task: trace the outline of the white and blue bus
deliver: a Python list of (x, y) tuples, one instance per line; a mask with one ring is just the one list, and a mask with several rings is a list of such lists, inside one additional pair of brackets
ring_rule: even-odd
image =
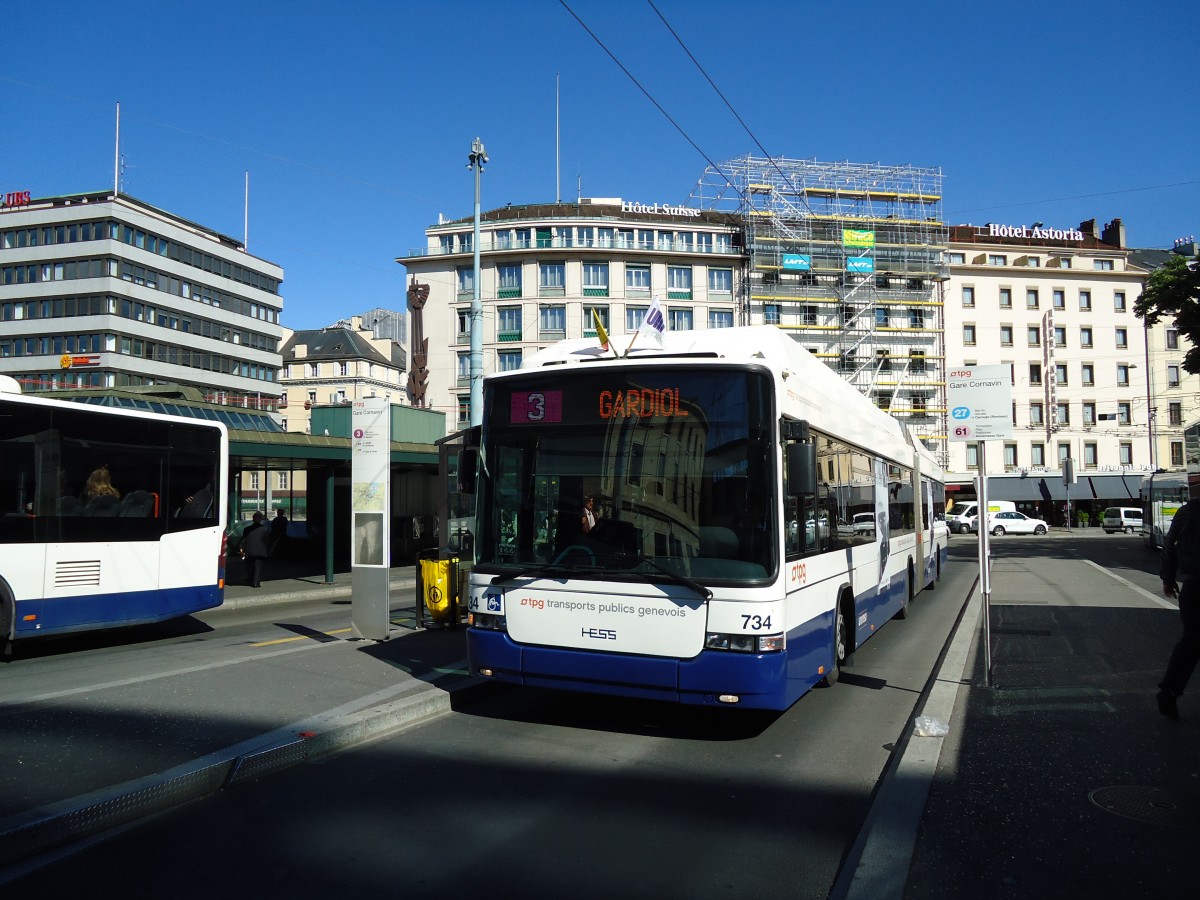
[(470, 576), (468, 646), (472, 672), (497, 681), (718, 706), (783, 710), (816, 684), (835, 682), (846, 658), (891, 618), (902, 618), (916, 594), (939, 578), (948, 553), (943, 474), (933, 455), (899, 423), (774, 326), (667, 333), (662, 349), (618, 359), (589, 341), (564, 341), (529, 358), (520, 369), (486, 378), (479, 450), (475, 562)]
[(1154, 549), (1160, 549), (1176, 513), (1189, 500), (1189, 479), (1193, 484), (1200, 476), (1200, 422), (1195, 422), (1183, 428), (1185, 471), (1158, 471), (1143, 479), (1140, 488), (1140, 499), (1143, 510), (1142, 536), (1145, 546)]
[(224, 591), (228, 440), (224, 425), (217, 422), (21, 394), (16, 380), (0, 375), (0, 643), (5, 654), (11, 652), (12, 640), (160, 621), (221, 605)]

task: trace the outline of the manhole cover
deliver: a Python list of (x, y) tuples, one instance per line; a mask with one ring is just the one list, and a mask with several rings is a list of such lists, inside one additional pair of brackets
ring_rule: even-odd
[(1194, 801), (1175, 793), (1152, 787), (1127, 785), (1100, 788), (1091, 792), (1088, 797), (1097, 807), (1112, 813), (1141, 822), (1172, 826), (1181, 826), (1190, 824), (1197, 819), (1200, 811)]

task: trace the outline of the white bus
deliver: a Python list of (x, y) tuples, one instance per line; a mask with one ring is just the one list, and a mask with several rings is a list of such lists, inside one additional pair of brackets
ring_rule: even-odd
[(16, 380), (0, 375), (0, 646), (1, 653), (10, 654), (13, 640), (158, 621), (221, 605), (224, 590), (228, 441), (225, 426), (217, 422), (21, 394)]
[(1184, 429), (1184, 451), (1186, 471), (1158, 471), (1143, 479), (1140, 489), (1140, 497), (1143, 513), (1142, 535), (1145, 546), (1154, 549), (1160, 549), (1169, 530), (1175, 514), (1189, 500), (1189, 479), (1193, 484), (1200, 476), (1200, 422), (1193, 422)]
[[(564, 341), (529, 358), (520, 370), (486, 378), (479, 452), (475, 562), (470, 576), (468, 647), (472, 671), (497, 681), (702, 704), (783, 710), (815, 684), (836, 682), (841, 664), (888, 620), (903, 616), (917, 592), (938, 580), (948, 552), (943, 475), (934, 458), (908, 431), (776, 327), (755, 327), (667, 333), (664, 348), (618, 359), (591, 341)], [(582, 511), (590, 496), (594, 526)]]

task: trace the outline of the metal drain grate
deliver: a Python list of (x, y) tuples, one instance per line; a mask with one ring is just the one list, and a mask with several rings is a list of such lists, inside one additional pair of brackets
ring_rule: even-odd
[(1141, 822), (1171, 826), (1181, 826), (1190, 825), (1200, 821), (1200, 806), (1194, 799), (1157, 788), (1131, 785), (1101, 787), (1088, 794), (1091, 802), (1105, 811)]

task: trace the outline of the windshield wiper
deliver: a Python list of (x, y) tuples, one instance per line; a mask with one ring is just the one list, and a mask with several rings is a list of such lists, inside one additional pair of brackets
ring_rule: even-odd
[(570, 566), (558, 563), (534, 563), (519, 568), (514, 572), (499, 574), (493, 577), (490, 583), (495, 584), (531, 575), (558, 574), (572, 573), (580, 571), (580, 567), (572, 565)]
[(691, 578), (660, 565), (652, 558), (635, 553), (630, 553), (626, 551), (619, 551), (613, 555), (619, 559), (632, 560), (636, 563), (645, 563), (675, 583), (690, 588), (707, 600), (711, 599), (713, 595), (710, 589)]

